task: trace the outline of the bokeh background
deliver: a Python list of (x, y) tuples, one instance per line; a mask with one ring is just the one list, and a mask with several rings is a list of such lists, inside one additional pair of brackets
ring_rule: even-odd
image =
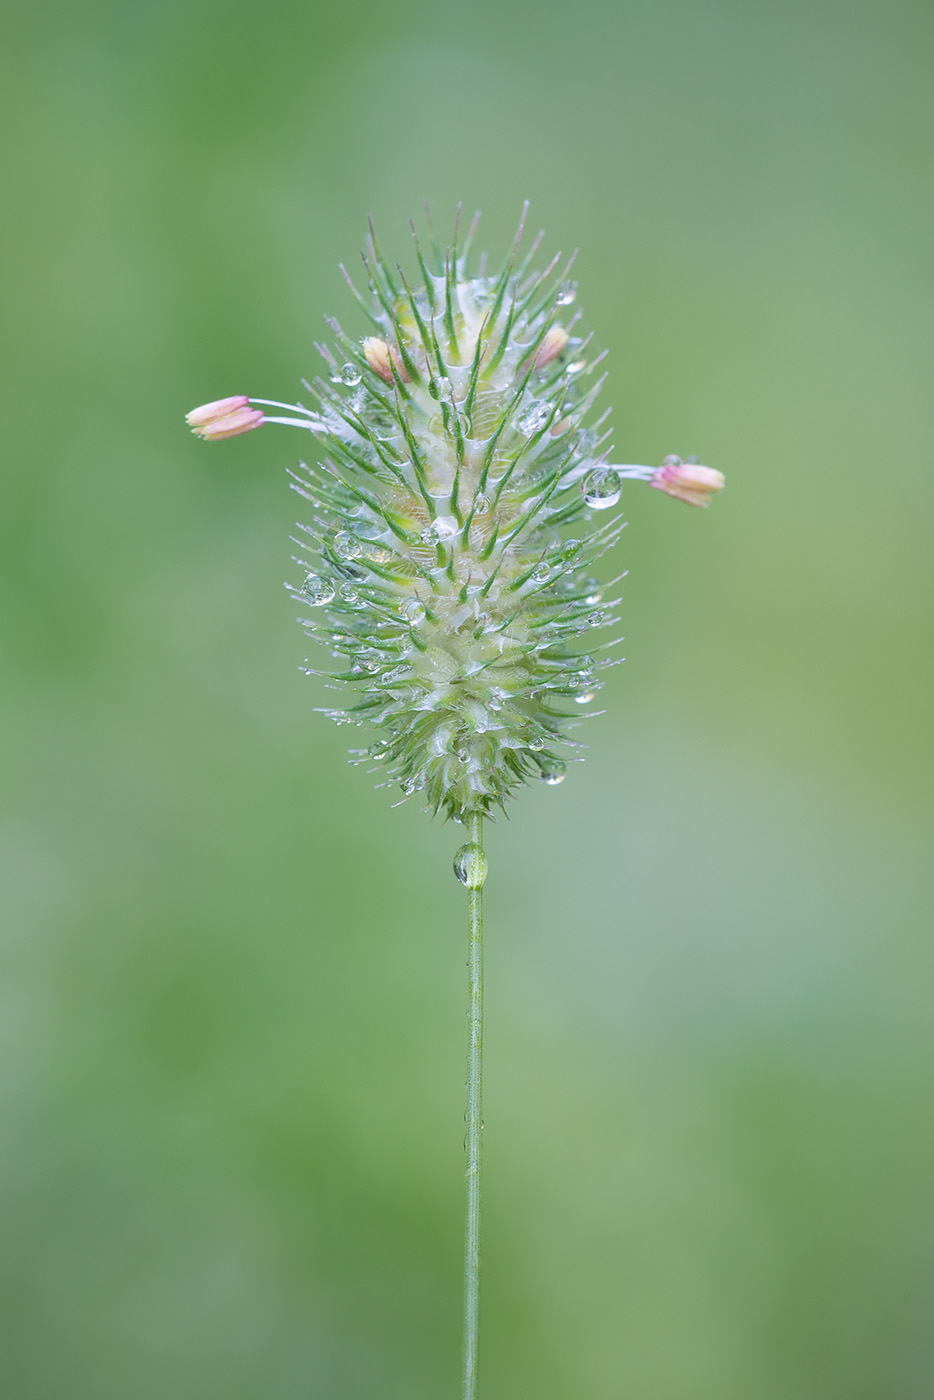
[(458, 199), (484, 210), (483, 244), (501, 256), (526, 196), (553, 249), (581, 246), (579, 303), (609, 359), (617, 444), (630, 462), (692, 452), (728, 473), (728, 491), (704, 514), (636, 486), (623, 498), (632, 524), (606, 574), (628, 566), (626, 665), (611, 673), (589, 760), (561, 787), (529, 790), (490, 835), (483, 1400), (919, 1400), (934, 1393), (930, 873), (932, 505), (932, 10), (910, 0), (792, 0), (780, 6), (712, 0), (338, 4), (14, 0), (4, 17), (2, 617), (3, 937), (0, 979), (0, 1391), (11, 1400), (434, 1400), (459, 1393), (465, 899), (449, 868), (458, 834), (402, 806), (344, 759), (348, 736), (312, 712), (328, 695), (296, 669), (308, 650), (283, 591), (296, 506), (284, 476), (302, 446), (276, 429), (215, 447), (192, 439), (181, 418), (191, 405), (234, 392), (294, 397), (326, 311), (364, 334), (335, 264), (354, 265), (370, 208), (392, 255), (409, 258), (406, 222), (427, 195), (445, 228)]

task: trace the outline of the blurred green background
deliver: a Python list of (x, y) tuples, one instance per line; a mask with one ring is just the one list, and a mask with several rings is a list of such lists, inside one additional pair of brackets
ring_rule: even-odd
[(427, 194), (444, 228), (458, 199), (484, 210), (483, 244), (500, 257), (526, 196), (553, 249), (579, 247), (580, 304), (609, 360), (616, 443), (628, 462), (694, 452), (728, 474), (728, 490), (705, 515), (639, 487), (623, 497), (632, 523), (606, 573), (628, 567), (626, 665), (612, 672), (589, 760), (561, 787), (529, 790), (490, 834), (483, 1400), (919, 1400), (934, 1393), (930, 879), (932, 400), (932, 10), (918, 3), (521, 3), (312, 5), (88, 0), (76, 5), (7, 3), (4, 22), (4, 311), (2, 967), (0, 971), (0, 1393), (12, 1400), (436, 1400), (459, 1393), (465, 899), (449, 868), (458, 833), (401, 807), (344, 759), (349, 736), (312, 712), (328, 694), (297, 671), (307, 649), (282, 588), (297, 503), (284, 478), (302, 445), (277, 429), (213, 448), (189, 436), (182, 413), (230, 392), (292, 398), (327, 311), (364, 334), (335, 264), (354, 265), (371, 208), (391, 255), (409, 259), (406, 222)]

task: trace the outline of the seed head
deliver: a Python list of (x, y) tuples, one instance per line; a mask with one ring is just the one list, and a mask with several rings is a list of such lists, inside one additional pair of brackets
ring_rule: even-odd
[(218, 421), (235, 412), (248, 406), (250, 400), (245, 396), (233, 396), (221, 400), (210, 402), (193, 410), (186, 415), (186, 421), (194, 430)]
[(383, 339), (370, 335), (362, 341), (363, 352), (369, 366), (386, 382), (392, 384), (395, 372), (403, 381), (410, 382), (398, 352)]
[(569, 332), (563, 326), (551, 325), (535, 357), (536, 368), (542, 369), (558, 356), (565, 348), (570, 338)]
[(244, 396), (235, 396), (212, 402), (192, 410), (185, 418), (195, 434), (206, 440), (219, 440), (244, 433), (260, 426), (265, 421), (262, 412), (249, 408), (249, 399)]
[[(382, 257), (372, 229), (363, 256), (371, 297), (352, 289), (376, 331), (355, 341), (331, 318), (332, 346), (319, 346), (327, 373), (310, 385), (317, 407), (238, 397), (209, 404), (187, 416), (201, 437), (223, 438), (275, 421), (311, 431), (316, 459), (293, 473), (293, 486), (315, 512), (297, 540), (305, 581), (287, 587), (303, 609), (301, 625), (338, 662), (330, 682), (349, 693), (345, 707), (324, 711), (338, 723), (372, 727), (377, 737), (353, 759), (374, 762), (402, 792), (459, 821), (502, 805), (531, 776), (555, 786), (579, 748), (568, 735), (604, 681), (616, 600), (605, 604), (592, 567), (620, 536), (624, 521), (599, 514), (617, 506), (625, 479), (648, 482), (694, 505), (723, 484), (721, 473), (669, 459), (661, 468), (613, 465), (606, 461), (606, 416), (587, 421), (605, 378), (575, 315), (560, 323), (577, 291), (556, 257), (543, 272), (532, 270), (540, 235), (526, 258), (519, 259), (520, 229), (510, 256), (497, 274), (468, 267), (476, 218), (462, 247), (455, 236), (446, 254), (414, 244), (421, 280), (414, 285)], [(288, 411), (272, 418), (255, 404)]]
[(691, 458), (684, 462), (676, 455), (669, 455), (654, 473), (650, 484), (672, 496), (694, 506), (705, 507), (709, 505), (711, 496), (723, 489), (726, 480), (721, 472), (703, 465)]

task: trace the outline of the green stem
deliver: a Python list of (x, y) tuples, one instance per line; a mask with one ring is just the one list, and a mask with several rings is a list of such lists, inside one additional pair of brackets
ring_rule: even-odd
[[(482, 877), (475, 887), (468, 887), (468, 1047), (466, 1137), (466, 1188), (464, 1327), (464, 1400), (476, 1400), (479, 1327), (479, 1243), (482, 1117), (483, 951)], [(468, 820), (469, 841), (482, 849), (482, 816), (473, 813)]]

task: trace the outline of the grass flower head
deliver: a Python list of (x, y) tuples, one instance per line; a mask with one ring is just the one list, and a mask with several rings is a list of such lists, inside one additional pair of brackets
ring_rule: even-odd
[(356, 339), (329, 317), (330, 343), (319, 345), (326, 372), (307, 386), (315, 407), (235, 396), (190, 412), (192, 430), (207, 440), (224, 439), (272, 422), (304, 428), (315, 442), (310, 461), (293, 473), (293, 487), (311, 506), (297, 541), (304, 580), (289, 585), (307, 635), (338, 663), (328, 678), (347, 693), (344, 705), (326, 711), (335, 722), (373, 728), (376, 739), (353, 758), (378, 765), (406, 796), (460, 821), (498, 809), (531, 777), (558, 784), (578, 749), (571, 735), (610, 667), (616, 600), (604, 604), (593, 566), (618, 539), (625, 522), (614, 511), (626, 480), (643, 481), (693, 505), (703, 505), (723, 484), (721, 473), (671, 457), (659, 468), (611, 463), (607, 414), (592, 418), (605, 375), (574, 306), (576, 287), (568, 278), (574, 258), (535, 267), (541, 237), (520, 257), (522, 223), (506, 264), (491, 274), (484, 255), (470, 271), (476, 218), (461, 243), (459, 220), (449, 249), (413, 241), (419, 276), (413, 282), (383, 258), (372, 229), (364, 252), (369, 298), (349, 284), (372, 329)]

